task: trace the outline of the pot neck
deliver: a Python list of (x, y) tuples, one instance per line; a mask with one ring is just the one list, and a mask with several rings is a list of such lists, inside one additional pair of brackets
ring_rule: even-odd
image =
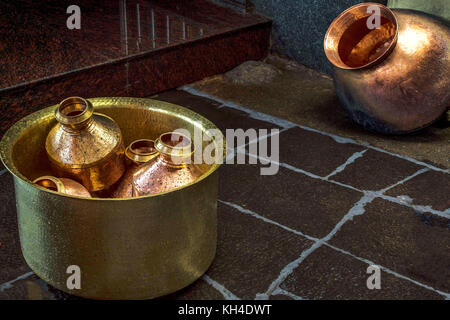
[(66, 131), (79, 131), (85, 128), (90, 126), (93, 122), (93, 108), (92, 104), (85, 99), (80, 97), (69, 97), (61, 102), (58, 107), (55, 111), (55, 117), (57, 121), (61, 124)]

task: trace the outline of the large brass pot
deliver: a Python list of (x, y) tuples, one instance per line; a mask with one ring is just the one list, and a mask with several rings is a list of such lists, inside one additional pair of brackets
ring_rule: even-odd
[[(47, 133), (57, 123), (53, 115), (56, 105), (31, 114), (11, 127), (0, 142), (0, 154), (3, 162), (14, 178), (20, 239), (23, 254), (28, 264), (38, 276), (55, 287), (72, 294), (89, 298), (104, 299), (141, 299), (157, 297), (173, 292), (190, 284), (202, 275), (212, 262), (216, 251), (218, 168), (219, 164), (199, 165), (203, 173), (196, 181), (174, 191), (136, 198), (115, 199), (87, 198), (66, 195), (38, 187), (31, 182), (36, 178), (51, 173), (44, 146)], [(194, 126), (204, 131), (217, 128), (210, 121), (185, 108), (168, 103), (148, 99), (128, 98), (95, 98), (89, 99), (98, 111), (114, 119), (120, 127), (126, 144), (137, 139), (155, 139), (162, 133), (181, 128), (189, 130), (193, 136)], [(68, 289), (66, 284), (69, 275), (66, 268), (75, 264), (81, 268), (81, 289)], [(204, 141), (203, 149), (209, 143)]]
[[(324, 49), (329, 60), (334, 66), (334, 80), (337, 93), (342, 105), (354, 120), (369, 130), (391, 134), (400, 134), (415, 131), (431, 124), (441, 116), (450, 105), (450, 58), (449, 54), (450, 38), (450, 28), (446, 22), (417, 11), (401, 9), (391, 9), (376, 3), (362, 3), (349, 8), (334, 20), (327, 31), (324, 41)], [(369, 29), (366, 23), (371, 14), (366, 12), (370, 5), (379, 8), (381, 15), (381, 28)]]

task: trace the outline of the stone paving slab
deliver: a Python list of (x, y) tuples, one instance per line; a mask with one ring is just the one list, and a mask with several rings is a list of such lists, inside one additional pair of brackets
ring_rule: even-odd
[(48, 290), (48, 285), (36, 275), (33, 275), (25, 279), (17, 281), (11, 288), (5, 290), (0, 292), (0, 300), (55, 300), (55, 295)]
[(260, 215), (308, 235), (319, 238), (323, 237), (329, 233), (355, 203), (364, 195), (360, 192), (309, 177), (303, 174), (281, 167), (276, 175), (260, 176), (259, 167), (254, 165), (226, 165), (221, 168), (221, 177), (227, 176), (226, 180), (220, 178), (219, 199), (237, 204)]
[(238, 297), (244, 299), (254, 299), (257, 293), (265, 292), (271, 283), (278, 275), (285, 265), (299, 256), (301, 252), (311, 245), (311, 241), (280, 228), (269, 224), (242, 213), (226, 205), (219, 203), (218, 210), (218, 244), (216, 258), (206, 274), (220, 283)]
[(367, 279), (374, 272), (367, 273), (368, 264), (323, 245), (311, 254), (285, 281), (280, 287), (305, 299), (408, 299), (443, 299), (440, 295), (415, 284), (411, 282), (394, 276), (386, 272), (381, 271), (380, 289), (368, 289), (367, 284)]
[(152, 97), (154, 99), (161, 100), (184, 106), (202, 115), (215, 124), (225, 133), (225, 129), (235, 129), (242, 128), (244, 131), (250, 128), (259, 129), (265, 129), (278, 128), (280, 127), (271, 123), (258, 120), (249, 117), (247, 113), (226, 107), (221, 107), (221, 104), (206, 98), (199, 97), (180, 90), (171, 90)]
[(253, 70), (246, 70), (245, 74), (250, 75), (248, 80), (243, 79), (238, 83), (231, 81), (227, 74), (210, 77), (190, 85), (189, 86), (207, 94), (262, 112), (322, 131), (353, 139), (359, 142), (368, 143), (392, 152), (408, 156), (434, 165), (446, 169), (450, 168), (450, 110), (442, 119), (431, 126), (413, 134), (396, 136), (387, 136), (367, 131), (352, 121), (340, 105), (334, 87), (332, 78), (315, 70), (308, 68), (293, 61), (274, 55), (269, 55), (265, 61), (270, 69), (276, 67), (279, 71), (271, 81), (256, 83)]
[(357, 188), (361, 190), (380, 190), (390, 186), (399, 181), (413, 174), (424, 167), (418, 165), (409, 161), (384, 153), (371, 150), (367, 150), (362, 157), (357, 159), (346, 167), (343, 171), (331, 177), (331, 179)]
[(371, 203), (366, 205), (364, 214), (356, 217), (342, 226), (339, 231), (330, 242), (332, 245), (350, 252), (360, 257), (365, 258), (434, 288), (446, 292), (450, 292), (450, 220), (436, 215), (419, 213), (410, 208), (380, 199), (376, 199)]
[[(35, 274), (34, 274), (26, 278), (16, 281), (11, 287), (0, 292), (0, 300), (86, 300), (83, 298), (69, 294), (53, 287), (46, 283)], [(172, 294), (158, 298), (162, 300), (200, 300), (204, 299), (209, 300), (223, 300), (224, 296), (218, 291), (202, 279), (199, 279), (187, 287)]]
[(159, 298), (166, 300), (175, 300), (173, 299), (180, 300), (223, 300), (224, 296), (218, 291), (201, 278), (189, 286), (181, 290), (169, 295)]
[(436, 210), (444, 211), (450, 209), (450, 182), (449, 175), (441, 172), (430, 171), (421, 174), (406, 182), (391, 189), (386, 192), (387, 195), (398, 196), (403, 196), (405, 195), (411, 199), (413, 204), (425, 206), (430, 206)]
[(296, 127), (280, 133), (280, 161), (293, 166), (321, 176), (326, 176), (331, 173), (339, 166), (346, 162), (354, 153), (363, 151), (366, 148), (354, 144), (338, 143), (330, 137), (317, 133), (309, 131)]

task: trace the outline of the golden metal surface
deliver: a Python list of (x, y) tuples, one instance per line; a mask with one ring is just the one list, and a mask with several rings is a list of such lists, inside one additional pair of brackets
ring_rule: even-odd
[(71, 179), (65, 178), (59, 178), (51, 176), (43, 176), (34, 180), (33, 182), (41, 187), (58, 192), (82, 197), (92, 197), (88, 191), (84, 186), (77, 182)]
[(390, 8), (396, 8), (411, 9), (421, 11), (441, 17), (450, 20), (450, 5), (449, 0), (427, 0), (429, 1), (421, 0), (388, 0), (387, 5)]
[(179, 188), (196, 180), (202, 174), (195, 164), (187, 164), (186, 161), (193, 153), (191, 141), (188, 137), (174, 132), (169, 132), (161, 135), (155, 142), (155, 147), (159, 154), (156, 160), (140, 167), (135, 173), (133, 179), (133, 196), (139, 196), (170, 191)]
[(79, 97), (71, 97), (62, 101), (55, 111), (55, 117), (58, 122), (48, 135), (45, 146), (54, 172), (58, 176), (71, 178), (81, 183), (91, 192), (101, 191), (107, 189), (119, 180), (125, 170), (123, 152), (123, 141), (120, 129), (113, 119), (98, 113), (94, 113), (93, 106), (84, 99)]
[(122, 198), (133, 197), (133, 179), (135, 174), (143, 164), (151, 161), (157, 157), (159, 153), (155, 148), (153, 140), (145, 139), (140, 139), (133, 142), (126, 148), (125, 153), (126, 158), (127, 162), (127, 168), (125, 173), (119, 181), (118, 185), (112, 193), (112, 197), (117, 198)]
[[(14, 176), (19, 230), (22, 252), (29, 266), (44, 280), (57, 288), (72, 294), (95, 299), (140, 299), (151, 298), (171, 293), (184, 287), (196, 280), (207, 270), (215, 255), (217, 232), (217, 214), (218, 164), (198, 166), (203, 174), (194, 182), (170, 192), (135, 198), (115, 199), (89, 198), (66, 195), (38, 187), (31, 182), (41, 175), (50, 175), (51, 171), (44, 146), (47, 134), (57, 124), (53, 114), (56, 105), (39, 111), (19, 121), (6, 132), (0, 144), (0, 155), (5, 166)], [(95, 98), (89, 100), (98, 111), (114, 119), (121, 128), (124, 141), (127, 145), (137, 139), (156, 139), (161, 133), (183, 128), (194, 134), (195, 127), (207, 134), (208, 129), (218, 129), (210, 121), (185, 108), (164, 102), (147, 99), (129, 98)], [(66, 272), (69, 265), (78, 265), (81, 270), (81, 289), (68, 289), (66, 283), (69, 276)], [(209, 142), (205, 141), (202, 148), (208, 147)]]
[[(441, 116), (450, 105), (450, 58), (449, 54), (450, 38), (450, 29), (447, 24), (417, 11), (398, 9), (391, 10), (382, 5), (374, 3), (362, 3), (349, 8), (334, 20), (328, 30), (324, 40), (324, 49), (329, 60), (334, 66), (334, 78), (336, 90), (342, 105), (350, 114), (355, 121), (368, 129), (384, 133), (400, 134), (417, 130), (429, 125)], [(367, 8), (370, 4), (380, 8), (382, 28), (370, 30), (365, 24), (368, 17)]]

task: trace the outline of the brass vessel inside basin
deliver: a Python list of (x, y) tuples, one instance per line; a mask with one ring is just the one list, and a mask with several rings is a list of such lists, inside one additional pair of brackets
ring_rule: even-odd
[[(20, 240), (23, 254), (27, 263), (36, 274), (51, 285), (68, 293), (88, 298), (103, 299), (146, 299), (165, 295), (185, 287), (197, 279), (207, 270), (215, 255), (217, 234), (217, 216), (218, 164), (199, 164), (202, 175), (195, 181), (173, 191), (135, 198), (113, 199), (78, 197), (59, 193), (36, 186), (32, 181), (40, 176), (51, 175), (51, 170), (44, 146), (47, 134), (55, 125), (54, 112), (56, 105), (33, 113), (14, 124), (5, 134), (0, 143), (0, 154), (5, 167), (13, 174), (15, 187)], [(133, 98), (94, 98), (89, 100), (97, 111), (114, 119), (121, 129), (125, 146), (138, 139), (157, 139), (162, 133), (184, 128), (193, 134), (195, 127), (206, 134), (209, 129), (218, 129), (215, 125), (203, 117), (183, 107), (156, 100)], [(81, 289), (68, 289), (67, 284), (67, 268), (72, 265), (80, 266), (81, 273)], [(203, 149), (212, 142), (203, 141)]]

